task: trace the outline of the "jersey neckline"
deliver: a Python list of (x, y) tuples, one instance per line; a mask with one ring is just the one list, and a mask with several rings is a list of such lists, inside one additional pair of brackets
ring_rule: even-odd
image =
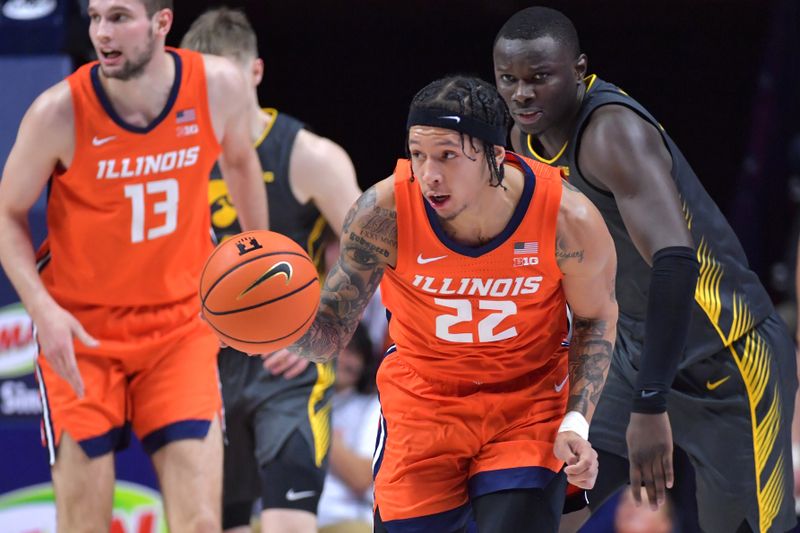
[(449, 249), (461, 255), (476, 258), (491, 252), (507, 241), (514, 233), (521, 223), (531, 202), (534, 193), (536, 177), (532, 169), (516, 154), (507, 151), (507, 162), (516, 166), (524, 173), (524, 188), (513, 214), (506, 226), (499, 234), (483, 245), (475, 247), (466, 245), (458, 242), (448, 236), (439, 220), (433, 207), (423, 198), (423, 203), (430, 226), (441, 243)]
[(165, 50), (173, 57), (175, 64), (175, 78), (166, 103), (160, 114), (149, 124), (143, 127), (130, 124), (123, 120), (114, 109), (109, 98), (102, 85), (99, 75), (99, 64), (94, 65), (90, 71), (93, 88), (98, 99), (101, 105), (109, 117), (120, 127), (126, 130), (134, 133), (145, 134), (151, 131), (155, 128), (168, 116), (174, 105), (181, 85), (182, 75), (182, 61), (179, 55), (175, 52), (171, 50)]

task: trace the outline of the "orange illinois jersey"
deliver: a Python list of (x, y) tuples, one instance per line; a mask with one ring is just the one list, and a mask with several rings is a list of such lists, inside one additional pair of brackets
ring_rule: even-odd
[(523, 171), (525, 183), (520, 200), (506, 228), (495, 238), (479, 247), (463, 246), (448, 237), (433, 210), (424, 199), (417, 181), (412, 179), (409, 160), (400, 160), (394, 173), (398, 236), (397, 268), (386, 270), (381, 286), (383, 301), (391, 315), (389, 332), (397, 347), (397, 354), (421, 376), (443, 381), (497, 383), (514, 379), (537, 370), (566, 364), (563, 346), (568, 328), (565, 297), (561, 285), (562, 275), (555, 258), (556, 227), (562, 192), (559, 170), (508, 152), (507, 162)]
[(85, 65), (67, 78), (72, 95), (75, 121), (75, 152), (69, 169), (56, 170), (51, 179), (47, 210), (48, 237), (39, 254), (43, 282), (57, 301), (97, 305), (134, 306), (163, 304), (183, 300), (197, 294), (200, 271), (212, 248), (207, 200), (208, 177), (221, 149), (213, 131), (208, 102), (203, 57), (194, 51), (167, 49), (175, 64), (175, 80), (163, 111), (146, 128), (128, 124), (116, 113), (100, 82), (98, 63)]

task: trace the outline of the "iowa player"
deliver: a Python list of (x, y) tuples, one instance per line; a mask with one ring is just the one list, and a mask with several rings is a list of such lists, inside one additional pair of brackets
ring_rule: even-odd
[(794, 524), (790, 430), (796, 386), (795, 357), (792, 342), (756, 275), (750, 271), (739, 241), (681, 153), (654, 117), (622, 90), (588, 73), (573, 24), (559, 11), (539, 7), (525, 9), (511, 17), (498, 34), (494, 48), (495, 79), (515, 121), (511, 141), (517, 149), (538, 160), (563, 167), (570, 179), (601, 211), (615, 241), (619, 262), (616, 290), (620, 309), (617, 344), (608, 381), (592, 424), (591, 441), (600, 451), (601, 472), (591, 501), (594, 507), (629, 478), (633, 487), (643, 483), (651, 506), (664, 503), (665, 489), (673, 483), (672, 460), (673, 441), (688, 453), (696, 472), (700, 526), (706, 532), (785, 531)]
[[(213, 531), (219, 529), (222, 450), (218, 414), (221, 406), (215, 365), (216, 337), (199, 319), (198, 285), (201, 267), (212, 249), (206, 200), (208, 175), (221, 150), (227, 165), (226, 177), (248, 228), (264, 227), (267, 217), (256, 154), (250, 145), (243, 113), (246, 86), (235, 66), (226, 60), (163, 46), (173, 19), (171, 0), (91, 0), (89, 33), (99, 61), (84, 66), (37, 98), (23, 119), (0, 184), (0, 260), (35, 323), (40, 350), (37, 369), (44, 414), (43, 426), (51, 461), (59, 531), (104, 531), (110, 528), (114, 482), (114, 451), (125, 447), (132, 428), (153, 460), (164, 499), (168, 525), (171, 531)], [(27, 213), (46, 184), (49, 188), (47, 212), (48, 238), (39, 255), (39, 275), (27, 229)]]
[[(412, 102), (407, 123), (409, 160), (400, 160), (393, 174), (363, 194), (344, 222), (340, 258), (326, 279), (320, 311), (309, 332), (292, 348), (309, 358), (324, 362), (347, 343), (378, 283), (390, 316), (390, 335), (396, 342), (382, 363), (377, 378), (382, 414), (374, 463), (377, 531), (462, 531), (466, 526), (472, 505), (479, 532), (558, 531), (566, 480), (591, 488), (596, 474), (595, 454), (587, 441), (588, 425), (605, 379), (615, 335), (616, 313), (613, 284), (616, 263), (612, 242), (597, 210), (579, 193), (564, 184), (557, 169), (518, 157), (503, 148), (509, 120), (504, 104), (492, 86), (476, 78), (456, 77), (435, 81), (420, 91)], [(564, 347), (567, 332), (566, 302), (575, 314), (572, 344)]]
[[(331, 436), (330, 413), (334, 368), (329, 364), (310, 364), (300, 357), (292, 361), (280, 356), (268, 357), (265, 370), (260, 360), (226, 347), (220, 352), (219, 365), (225, 410), (227, 442), (225, 453), (223, 525), (226, 530), (248, 526), (254, 499), (262, 496), (261, 530), (273, 532), (315, 532), (317, 504), (322, 491)], [(195, 21), (183, 39), (182, 46), (231, 58), (240, 68), (249, 82), (248, 113), (251, 136), (262, 164), (264, 185), (268, 193), (272, 230), (285, 234), (303, 246), (320, 268), (322, 263), (322, 237), (327, 224), (340, 229), (348, 208), (359, 195), (353, 167), (348, 156), (339, 146), (304, 129), (302, 123), (275, 109), (260, 109), (256, 90), (263, 76), (263, 62), (258, 56), (256, 37), (244, 13), (222, 8), (206, 12)], [(213, 172), (210, 184), (211, 219), (217, 238), (221, 240), (240, 231), (237, 215), (219, 172)]]

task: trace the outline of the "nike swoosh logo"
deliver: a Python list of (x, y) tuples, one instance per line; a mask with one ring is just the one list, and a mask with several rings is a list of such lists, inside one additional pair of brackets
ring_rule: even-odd
[(561, 383), (554, 386), (555, 391), (559, 394), (567, 382), (569, 377), (569, 373), (567, 375)]
[(269, 279), (277, 275), (285, 275), (287, 286), (291, 279), (293, 272), (291, 264), (285, 261), (282, 261), (275, 264), (268, 270), (258, 278), (239, 294), (236, 299), (239, 300), (252, 290)]
[(443, 119), (453, 120), (457, 123), (460, 123), (461, 117), (457, 116), (441, 116), (438, 118)]
[(93, 136), (92, 142), (93, 146), (101, 146), (112, 140), (116, 138), (116, 136), (111, 136), (103, 138), (99, 138), (95, 136), (94, 138)]
[(316, 491), (311, 490), (307, 491), (299, 491), (295, 492), (294, 489), (290, 489), (285, 493), (285, 498), (289, 501), (295, 501), (311, 497), (315, 495)]
[(716, 389), (728, 380), (730, 379), (730, 376), (727, 376), (713, 383), (709, 381), (706, 382), (706, 386), (709, 391), (712, 391)]
[(435, 257), (425, 258), (420, 253), (417, 258), (418, 265), (419, 264), (425, 264), (429, 263), (443, 259), (447, 257), (447, 255), (439, 256)]
[(653, 397), (659, 394), (661, 392), (656, 390), (651, 391), (647, 391), (643, 390), (642, 389), (640, 398), (648, 398)]

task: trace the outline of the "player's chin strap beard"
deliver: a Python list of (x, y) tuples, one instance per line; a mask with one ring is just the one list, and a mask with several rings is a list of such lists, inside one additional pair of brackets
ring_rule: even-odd
[(407, 130), (414, 126), (426, 126), (443, 128), (459, 132), (496, 146), (505, 146), (507, 133), (505, 126), (491, 124), (475, 118), (461, 115), (456, 112), (440, 108), (412, 108), (409, 112), (406, 128)]

